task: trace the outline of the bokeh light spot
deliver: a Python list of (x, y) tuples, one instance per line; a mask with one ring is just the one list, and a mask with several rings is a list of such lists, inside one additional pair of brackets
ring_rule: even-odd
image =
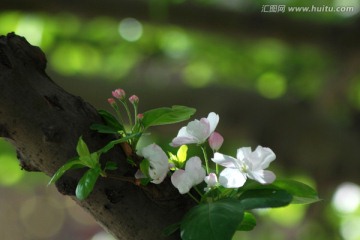
[(357, 210), (360, 205), (360, 189), (359, 185), (353, 183), (347, 182), (340, 184), (337, 188), (333, 196), (332, 203), (332, 205), (338, 212), (346, 214), (347, 213), (351, 213)]
[(19, 35), (24, 36), (30, 44), (38, 46), (41, 45), (43, 29), (44, 23), (43, 25), (43, 20), (37, 15), (24, 15), (19, 21), (15, 32)]
[(272, 72), (269, 72), (262, 74), (257, 81), (257, 88), (260, 94), (265, 97), (271, 99), (278, 98), (282, 96), (286, 91), (286, 79), (281, 75), (277, 73)]
[(99, 232), (94, 235), (91, 239), (92, 240), (115, 240), (115, 238), (111, 235), (110, 234), (103, 231), (101, 232)]
[(67, 43), (63, 43), (56, 48), (51, 56), (51, 63), (54, 68), (61, 73), (65, 75), (86, 74), (90, 75), (98, 72), (102, 65), (102, 57), (100, 53), (96, 49), (89, 45), (83, 44)]
[(20, 170), (19, 164), (18, 160), (14, 157), (14, 155), (4, 153), (6, 154), (0, 154), (0, 161), (1, 165), (0, 172), (0, 184), (6, 186), (11, 186), (19, 182), (22, 178), (24, 174), (24, 172)]
[[(20, 212), (20, 216), (21, 222), (30, 239), (50, 239), (60, 231), (63, 225), (65, 216), (63, 208), (56, 207), (54, 204), (55, 199), (50, 199), (50, 197), (32, 197), (26, 201), (21, 205)], [(58, 201), (58, 206), (62, 203)]]
[(354, 218), (350, 218), (343, 221), (340, 227), (340, 231), (342, 236), (343, 236), (344, 240), (359, 240), (360, 238), (360, 227), (359, 229), (360, 223), (360, 217), (352, 217)]
[(119, 25), (119, 33), (121, 37), (130, 42), (133, 42), (139, 40), (141, 37), (143, 32), (143, 28), (141, 23), (137, 20), (133, 18), (126, 18), (122, 20)]
[(167, 56), (168, 56), (175, 59), (180, 58), (184, 56), (189, 52), (190, 46), (190, 41), (187, 35), (184, 33), (180, 31), (167, 31), (162, 37), (160, 41), (160, 46)]
[(334, 0), (334, 7), (336, 11), (337, 9), (337, 14), (338, 14), (344, 17), (351, 17), (359, 13), (360, 9), (360, 2), (357, 0)]
[(287, 227), (291, 227), (295, 226), (300, 223), (303, 219), (305, 215), (306, 206), (304, 205), (297, 204), (295, 205), (290, 205), (285, 208), (275, 208), (268, 211), (269, 216), (273, 221), (277, 222), (277, 223)]
[(194, 62), (196, 63), (189, 64), (183, 71), (183, 76), (186, 84), (192, 87), (203, 87), (207, 85), (210, 82), (213, 75), (213, 71), (209, 65), (203, 62)]

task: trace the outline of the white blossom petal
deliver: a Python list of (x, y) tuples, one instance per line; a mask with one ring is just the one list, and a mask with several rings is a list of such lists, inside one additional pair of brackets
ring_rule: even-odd
[(242, 186), (243, 186), (246, 181), (246, 176), (236, 168), (225, 168), (220, 174), (219, 179), (219, 183), (223, 186), (227, 188), (238, 188)]
[(192, 186), (191, 181), (188, 177), (188, 176), (184, 170), (181, 169), (174, 172), (171, 177), (171, 181), (174, 186), (178, 189), (181, 194), (185, 194), (185, 193), (189, 192)]
[(216, 163), (222, 166), (229, 168), (234, 168), (236, 167), (235, 162), (238, 160), (234, 158), (233, 157), (216, 152), (211, 160)]
[(192, 185), (196, 185), (202, 182), (204, 179), (206, 175), (204, 168), (202, 167), (200, 158), (195, 156), (191, 158), (186, 162), (185, 171), (192, 180)]
[(198, 142), (198, 139), (185, 137), (177, 137), (173, 139), (171, 144), (170, 145), (174, 147), (178, 147), (182, 145), (184, 145), (196, 143)]
[(273, 182), (276, 178), (276, 176), (272, 171), (264, 170), (257, 170), (259, 171), (254, 171), (250, 172), (247, 174), (249, 178), (250, 178), (257, 181), (262, 184), (269, 184)]
[(158, 145), (154, 144), (151, 144), (143, 148), (138, 151), (138, 155), (142, 156), (147, 159), (149, 160), (150, 166), (149, 171), (149, 175), (152, 180), (153, 183), (158, 184), (162, 182), (166, 176), (169, 169), (168, 158), (166, 154)]
[(192, 187), (202, 182), (204, 179), (206, 175), (205, 171), (201, 164), (201, 161), (199, 157), (192, 157), (187, 161), (185, 166), (185, 170), (180, 169), (174, 172), (171, 177), (172, 184), (178, 189), (181, 194), (183, 194), (189, 192)]
[(187, 130), (188, 134), (192, 136), (198, 140), (197, 143), (200, 144), (206, 141), (206, 140), (210, 135), (210, 127), (209, 123), (207, 119), (202, 119), (199, 121), (200, 120), (195, 120), (191, 122), (187, 125)]
[(251, 147), (241, 147), (243, 148), (239, 148), (237, 151), (236, 159), (237, 158), (238, 160), (245, 161), (243, 160), (249, 157), (247, 156), (250, 156), (252, 152), (251, 149)]
[(191, 143), (201, 144), (205, 142), (214, 131), (217, 125), (219, 120), (219, 116), (218, 115), (214, 113), (210, 113), (208, 117), (209, 118), (203, 118), (199, 120), (196, 120), (189, 122), (187, 126), (180, 129), (177, 136), (172, 141), (170, 145), (176, 147), (181, 146), (179, 145), (193, 144)]
[(210, 112), (208, 115), (207, 119), (209, 123), (210, 129), (210, 134), (215, 131), (216, 128), (218, 124), (219, 120), (219, 115), (213, 112)]
[(135, 174), (135, 178), (137, 179), (146, 178), (146, 177), (142, 172), (141, 170), (137, 170), (137, 172)]
[(258, 164), (258, 168), (261, 169), (265, 169), (269, 167), (270, 163), (276, 159), (276, 156), (274, 152), (269, 148), (258, 146), (255, 151), (260, 159), (261, 159), (260, 163)]

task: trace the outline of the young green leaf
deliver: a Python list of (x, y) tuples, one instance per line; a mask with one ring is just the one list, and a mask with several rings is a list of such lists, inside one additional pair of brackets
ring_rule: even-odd
[(76, 149), (79, 156), (81, 157), (85, 156), (89, 156), (90, 154), (89, 150), (87, 146), (87, 145), (82, 138), (81, 136), (78, 141)]
[(100, 166), (97, 166), (99, 167), (89, 169), (82, 177), (78, 183), (77, 187), (76, 188), (76, 196), (79, 200), (83, 200), (87, 198), (89, 194), (93, 191), (94, 186), (99, 176), (101, 171)]
[(256, 225), (256, 220), (252, 213), (246, 212), (245, 211), (244, 217), (242, 221), (238, 227), (237, 226), (237, 231), (251, 231)]
[(125, 137), (123, 137), (120, 139), (115, 140), (111, 141), (105, 146), (99, 150), (97, 151), (100, 153), (105, 153), (111, 149), (117, 144), (121, 143), (126, 142), (131, 139), (140, 137), (141, 135), (141, 133), (134, 133), (136, 134), (132, 134)]
[(65, 172), (71, 169), (80, 168), (85, 167), (78, 158), (74, 158), (70, 160), (57, 170), (53, 176), (50, 180), (48, 184), (49, 185), (56, 182)]
[(105, 170), (116, 170), (117, 168), (117, 164), (115, 162), (109, 161), (107, 162), (106, 163)]
[(149, 160), (145, 159), (143, 159), (140, 164), (140, 169), (143, 174), (147, 177), (149, 177), (149, 172), (150, 164)]
[(204, 239), (211, 240), (231, 240), (237, 228), (243, 219), (244, 214), (244, 210), (240, 202), (235, 199), (223, 199), (215, 202), (200, 204), (191, 209), (184, 217), (181, 224), (181, 238), (184, 240), (200, 240)]
[(81, 165), (82, 164), (90, 168), (93, 168), (98, 165), (99, 161), (100, 153), (96, 152), (91, 153), (90, 155), (86, 156), (80, 156), (79, 159), (81, 161)]
[(101, 117), (102, 117), (106, 124), (108, 126), (117, 131), (124, 131), (124, 128), (122, 124), (120, 124), (118, 120), (110, 113), (104, 110), (99, 110), (98, 112)]
[(143, 117), (142, 122), (144, 129), (146, 129), (151, 126), (164, 125), (169, 124), (176, 123), (187, 120), (196, 112), (196, 109), (183, 106), (180, 106), (176, 105), (171, 108), (164, 107), (155, 109), (153, 109), (143, 113)]
[(113, 134), (117, 134), (118, 132), (118, 130), (110, 126), (101, 124), (92, 124), (90, 127), (91, 130), (94, 130), (100, 133)]
[(188, 148), (187, 145), (183, 145), (178, 149), (177, 154), (177, 159), (179, 164), (179, 168), (182, 168), (184, 165), (186, 161), (187, 156), (187, 152)]
[(274, 189), (268, 188), (270, 189), (253, 189), (247, 190), (240, 195), (239, 199), (244, 209), (244, 210), (248, 210), (260, 208), (271, 208), (280, 207), (288, 205), (291, 201), (292, 199), (292, 195), (288, 193), (288, 192), (284, 190)]

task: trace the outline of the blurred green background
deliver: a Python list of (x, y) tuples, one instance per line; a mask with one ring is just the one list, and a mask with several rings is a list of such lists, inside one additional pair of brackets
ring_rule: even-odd
[[(317, 188), (323, 201), (310, 206), (297, 205), (281, 209), (257, 212), (259, 225), (251, 232), (238, 232), (233, 239), (302, 240), (360, 240), (360, 160), (358, 152), (360, 144), (360, 73), (359, 0), (288, 1), (276, 0), (267, 1), (233, 0), (158, 0), (144, 1), (108, 0), (97, 3), (92, 1), (60, 2), (5, 0), (0, 2), (0, 35), (12, 32), (24, 36), (31, 44), (39, 46), (46, 53), (48, 61), (47, 72), (55, 82), (71, 93), (78, 95), (98, 108), (110, 110), (106, 100), (115, 88), (123, 87), (128, 94), (139, 95), (141, 111), (160, 106), (185, 105), (197, 108), (196, 118), (205, 117), (211, 110), (221, 115), (218, 130), (226, 139), (222, 152), (234, 156), (238, 147), (260, 145), (272, 148), (277, 155), (277, 159), (271, 166), (278, 176), (303, 181)], [(53, 186), (47, 187), (48, 177), (40, 173), (28, 173), (20, 170), (14, 148), (4, 140), (0, 140), (0, 240), (45, 239), (111, 239), (94, 221), (68, 198), (57, 193)], [(182, 125), (156, 129), (146, 141), (170, 142)], [(290, 12), (290, 6), (305, 7), (354, 7), (350, 12)], [(285, 12), (269, 12), (270, 6), (285, 6)]]

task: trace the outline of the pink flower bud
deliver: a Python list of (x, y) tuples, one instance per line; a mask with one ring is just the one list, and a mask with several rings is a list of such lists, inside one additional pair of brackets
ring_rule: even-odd
[(112, 96), (116, 98), (121, 100), (125, 98), (126, 94), (124, 90), (119, 88), (120, 89), (117, 89), (113, 91), (112, 92)]
[(113, 106), (113, 105), (117, 104), (116, 103), (114, 98), (108, 98), (107, 100), (109, 104)]
[(137, 104), (139, 102), (139, 98), (135, 95), (132, 95), (129, 99), (129, 101), (133, 104)]
[(141, 120), (141, 118), (142, 120), (144, 116), (143, 115), (143, 114), (139, 113), (137, 116), (137, 118)]
[(208, 187), (212, 187), (217, 185), (218, 182), (217, 177), (215, 173), (210, 173), (209, 175), (205, 177), (204, 181), (207, 183)]
[(210, 146), (213, 151), (218, 151), (222, 145), (224, 140), (224, 138), (217, 132), (213, 132), (210, 136), (208, 140)]

